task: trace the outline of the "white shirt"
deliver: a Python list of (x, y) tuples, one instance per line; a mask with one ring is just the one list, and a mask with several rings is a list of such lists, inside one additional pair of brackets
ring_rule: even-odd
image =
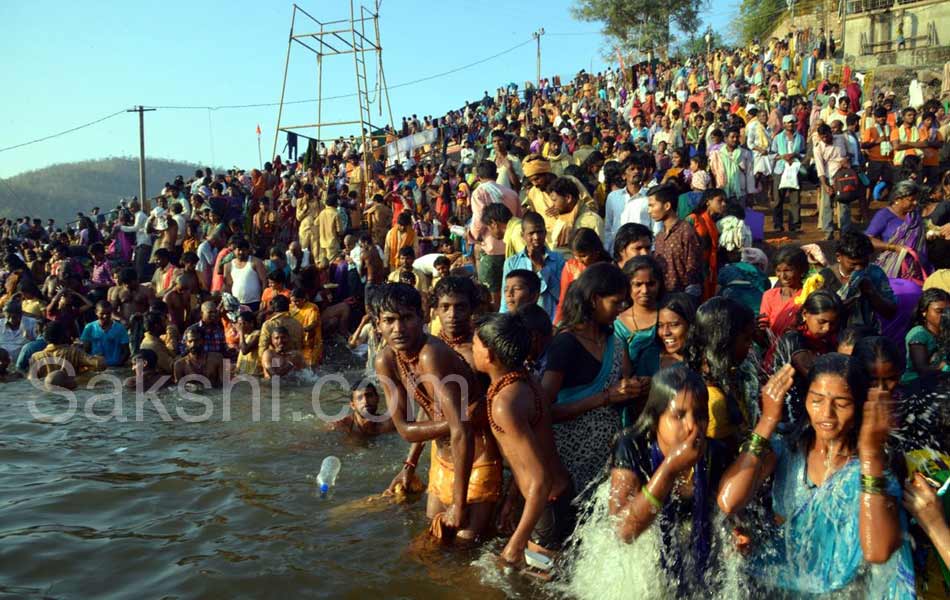
[(134, 216), (134, 221), (132, 225), (121, 227), (122, 231), (136, 233), (136, 245), (142, 245), (151, 246), (152, 244), (151, 236), (147, 233), (147, 227), (148, 217), (145, 212), (140, 209)]
[[(293, 272), (298, 267), (296, 256), (288, 249), (285, 254), (287, 263)], [(310, 250), (305, 248), (306, 249), (302, 249), (302, 254), (299, 267), (304, 268), (311, 265), (310, 256)]]
[(22, 348), (28, 342), (36, 339), (37, 329), (37, 322), (33, 317), (22, 316), (20, 326), (14, 330), (8, 326), (8, 320), (6, 317), (0, 318), (0, 347), (6, 350), (10, 354), (11, 363), (16, 363), (17, 359)]
[(202, 271), (212, 268), (217, 257), (217, 252), (208, 240), (204, 240), (198, 245), (196, 253), (199, 259), (197, 270)]
[(657, 224), (653, 222), (648, 213), (646, 192), (648, 188), (645, 186), (640, 189), (636, 195), (631, 195), (625, 187), (609, 193), (605, 202), (604, 244), (607, 251), (612, 254), (614, 239), (619, 228), (624, 224), (632, 222), (643, 224), (656, 233), (662, 228), (662, 224)]

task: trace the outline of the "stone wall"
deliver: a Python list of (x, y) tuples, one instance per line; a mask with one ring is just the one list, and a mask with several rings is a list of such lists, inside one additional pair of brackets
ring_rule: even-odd
[[(860, 70), (873, 69), (880, 66), (925, 67), (930, 68), (941, 65), (950, 59), (950, 0), (925, 0), (918, 2), (902, 3), (896, 2), (882, 9), (868, 10), (847, 15), (844, 25), (844, 62)], [(898, 27), (902, 22), (905, 48), (897, 49)], [(849, 6), (853, 10), (862, 4), (856, 4), (857, 0), (849, 0)]]

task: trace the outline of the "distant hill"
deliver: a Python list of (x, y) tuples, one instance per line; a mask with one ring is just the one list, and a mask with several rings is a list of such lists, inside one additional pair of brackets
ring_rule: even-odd
[[(138, 160), (133, 158), (110, 158), (106, 159), (59, 164), (20, 174), (0, 181), (0, 217), (14, 217), (30, 216), (44, 219), (53, 218), (60, 224), (75, 219), (77, 212), (88, 213), (95, 206), (99, 206), (104, 213), (115, 207), (121, 198), (137, 196), (139, 191)], [(152, 196), (159, 194), (165, 182), (171, 181), (178, 175), (184, 176), (186, 180), (193, 175), (198, 166), (190, 163), (158, 159), (148, 159), (146, 165), (147, 195)]]

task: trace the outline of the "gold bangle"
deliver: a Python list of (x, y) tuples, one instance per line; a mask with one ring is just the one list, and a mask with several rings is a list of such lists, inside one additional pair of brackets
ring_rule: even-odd
[(646, 485), (642, 485), (641, 492), (651, 505), (658, 510), (662, 510), (663, 506), (663, 502), (660, 500), (649, 491)]

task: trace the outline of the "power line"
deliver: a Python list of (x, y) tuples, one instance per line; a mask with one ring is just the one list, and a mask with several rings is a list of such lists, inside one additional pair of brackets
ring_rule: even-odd
[(102, 122), (127, 112), (124, 109), (98, 119), (69, 129), (43, 137), (11, 146), (0, 148), (0, 152), (3, 152), (30, 145), (65, 135)]
[[(385, 89), (390, 90), (417, 84), (450, 75), (458, 72), (489, 61), (509, 53), (533, 42), (532, 38), (498, 53), (471, 63), (446, 71), (417, 79), (389, 86)], [(205, 106), (155, 106), (154, 108), (169, 110), (212, 110), (210, 111), (229, 109), (261, 108), (278, 106), (280, 102), (270, 102), (268, 103), (261, 103), (237, 105)], [(304, 104), (317, 102), (318, 98), (311, 98), (302, 100), (284, 101), (284, 105)], [(324, 97), (323, 101), (356, 97), (357, 93), (351, 93), (336, 96)]]

